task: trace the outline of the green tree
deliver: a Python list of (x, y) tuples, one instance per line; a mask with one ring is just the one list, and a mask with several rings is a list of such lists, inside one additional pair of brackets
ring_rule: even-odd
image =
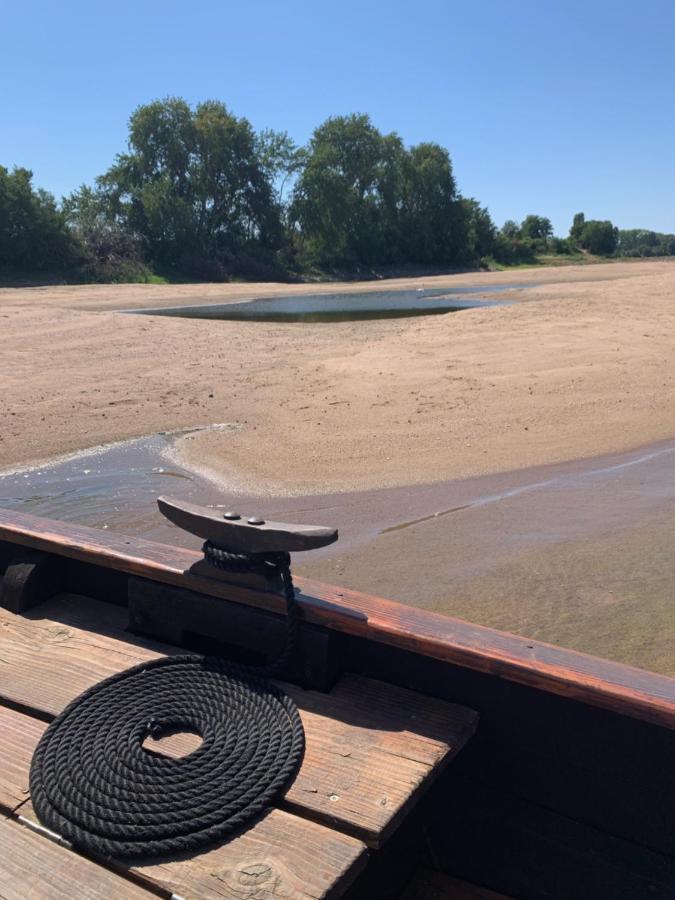
[(665, 234), (643, 229), (632, 229), (628, 230), (619, 230), (616, 252), (616, 256), (629, 257), (669, 256), (675, 255), (675, 235)]
[(579, 241), (580, 247), (595, 255), (611, 256), (615, 251), (618, 241), (618, 229), (609, 221), (589, 220), (585, 222)]
[(286, 131), (276, 131), (272, 129), (265, 129), (256, 136), (256, 152), (261, 168), (274, 190), (275, 200), (283, 210), (286, 202), (286, 192), (293, 179), (302, 168), (305, 162), (305, 153), (304, 148), (299, 148)]
[(487, 208), (480, 205), (478, 201), (472, 198), (466, 198), (459, 201), (463, 210), (465, 218), (465, 254), (468, 262), (493, 255), (495, 251), (496, 229)]
[(311, 249), (318, 259), (327, 263), (346, 262), (378, 262), (382, 254), (382, 232), (380, 186), (387, 167), (384, 138), (366, 115), (331, 117), (314, 131), (308, 147), (305, 163), (295, 188), (293, 205), (294, 217)]
[(7, 168), (0, 166), (0, 268), (7, 270), (43, 271), (52, 269), (61, 270), (72, 264), (78, 257), (78, 247), (67, 227), (63, 211), (57, 205), (52, 195), (32, 185), (32, 171), (17, 167), (10, 172)]
[(575, 214), (569, 235), (571, 240), (576, 244), (580, 242), (585, 223), (585, 216), (583, 212)]
[(434, 143), (424, 143), (406, 150), (397, 134), (382, 135), (365, 114), (330, 118), (316, 129), (308, 146), (305, 164), (298, 178), (294, 192), (293, 215), (311, 256), (324, 263), (376, 264), (413, 262), (435, 264), (452, 263), (467, 256), (467, 213), (458, 198), (449, 155), (445, 149)]
[(505, 264), (512, 264), (535, 261), (534, 248), (534, 241), (522, 237), (520, 224), (511, 219), (505, 221), (502, 227), (496, 235), (493, 254), (496, 259)]
[(423, 143), (410, 148), (402, 207), (403, 237), (407, 257), (415, 262), (435, 264), (451, 264), (467, 256), (465, 211), (459, 201), (450, 158), (446, 149), (435, 143)]
[(534, 215), (528, 215), (521, 224), (520, 229), (520, 233), (523, 238), (535, 241), (546, 242), (553, 233), (553, 229), (550, 219), (542, 216)]
[(500, 230), (500, 233), (507, 238), (514, 239), (520, 237), (520, 227), (516, 221), (510, 219), (505, 221)]
[[(281, 245), (282, 232), (279, 212), (268, 172), (258, 154), (259, 144), (248, 120), (233, 116), (222, 103), (213, 100), (200, 103), (193, 109), (181, 98), (168, 98), (139, 107), (132, 115), (129, 124), (129, 149), (98, 182), (113, 213), (129, 232), (143, 237), (152, 258), (166, 265), (182, 267), (197, 273), (208, 264), (227, 268), (238, 255), (275, 250)], [(211, 275), (214, 269), (207, 266), (204, 274)]]

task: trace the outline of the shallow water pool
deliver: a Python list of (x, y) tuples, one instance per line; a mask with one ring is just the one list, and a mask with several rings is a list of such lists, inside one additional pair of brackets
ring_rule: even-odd
[(365, 320), (375, 320), (446, 314), (467, 309), (503, 305), (505, 300), (482, 299), (479, 295), (500, 294), (522, 289), (526, 285), (494, 285), (487, 287), (473, 287), (449, 289), (428, 289), (304, 295), (253, 299), (234, 303), (128, 310), (129, 313), (218, 320), (290, 323), (332, 323)]

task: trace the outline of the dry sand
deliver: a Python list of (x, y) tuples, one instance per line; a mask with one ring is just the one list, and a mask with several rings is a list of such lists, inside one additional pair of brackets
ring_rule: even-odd
[[(265, 492), (314, 492), (429, 482), (547, 463), (627, 449), (675, 435), (675, 262), (652, 261), (336, 285), (122, 285), (0, 290), (2, 415), (0, 467), (33, 461), (103, 442), (182, 427), (233, 422), (239, 430), (182, 438), (180, 451), (188, 464), (207, 468), (232, 484)], [(121, 315), (120, 308), (220, 302), (271, 295), (418, 287), (422, 282), (428, 287), (532, 283), (533, 287), (512, 295), (513, 305), (432, 317), (335, 324), (264, 324)]]

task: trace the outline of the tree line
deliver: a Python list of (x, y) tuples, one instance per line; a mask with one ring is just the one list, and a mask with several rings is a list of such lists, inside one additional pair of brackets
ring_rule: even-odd
[(247, 120), (233, 115), (222, 102), (207, 101), (193, 107), (178, 97), (141, 105), (130, 117), (127, 152), (120, 154), (93, 186), (83, 185), (60, 202), (33, 185), (30, 170), (0, 168), (0, 267), (9, 272), (61, 271), (86, 281), (141, 281), (155, 270), (171, 277), (216, 280), (234, 277), (265, 279), (297, 277), (312, 271), (347, 271), (411, 265), (440, 268), (465, 267), (493, 261), (505, 264), (530, 261), (543, 253), (568, 255), (582, 251), (603, 256), (675, 255), (675, 236), (645, 231), (620, 231), (607, 221), (586, 220), (582, 212), (575, 216), (568, 238), (555, 238), (549, 218), (530, 214), (520, 224), (509, 220), (498, 230), (484, 205), (459, 193), (448, 150), (430, 141), (407, 148), (396, 133), (382, 134), (366, 115), (333, 116), (317, 128), (306, 146), (298, 147), (285, 131), (255, 131)]

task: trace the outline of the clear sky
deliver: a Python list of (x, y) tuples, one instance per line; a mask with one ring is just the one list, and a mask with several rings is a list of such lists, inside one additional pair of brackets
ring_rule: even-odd
[(0, 164), (31, 167), (37, 184), (60, 196), (104, 171), (125, 146), (128, 116), (138, 104), (172, 94), (191, 101), (222, 99), (235, 114), (247, 116), (255, 128), (286, 129), (301, 144), (328, 115), (367, 111), (381, 131), (397, 131), (408, 144), (432, 139), (449, 148), (460, 190), (487, 205), (497, 223), (531, 213), (549, 215), (558, 234), (567, 234), (573, 213), (583, 210), (588, 218), (610, 218), (621, 227), (646, 227), (675, 233), (675, 0), (536, 0), (340, 0), (251, 0), (234, 3), (224, 0), (117, 0), (109, 3), (92, 0), (5, 0), (0, 17)]

